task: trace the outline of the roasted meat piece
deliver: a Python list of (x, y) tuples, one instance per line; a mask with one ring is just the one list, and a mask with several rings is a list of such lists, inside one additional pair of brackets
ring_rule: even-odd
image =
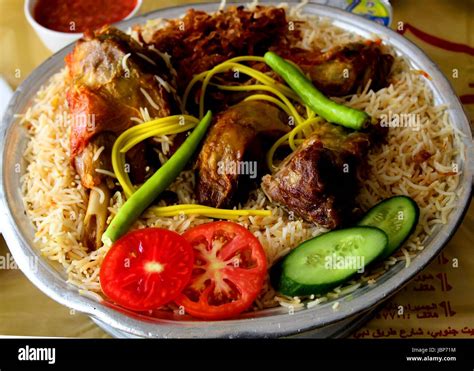
[[(297, 64), (311, 79), (314, 85), (327, 96), (343, 96), (355, 93), (365, 88), (370, 80), (369, 89), (376, 91), (389, 85), (390, 74), (394, 58), (389, 54), (385, 54), (377, 43), (366, 44), (360, 43), (352, 43), (332, 48), (327, 52), (305, 50), (298, 48), (272, 47), (271, 50)], [(255, 91), (245, 92), (228, 92), (211, 88), (208, 93), (213, 106), (224, 108), (247, 96), (255, 93)], [(255, 62), (252, 67), (263, 72), (271, 74), (274, 79), (281, 80), (281, 78), (271, 71), (265, 63)], [(246, 76), (242, 76), (240, 83), (247, 83)], [(235, 85), (235, 77), (227, 79)]]
[(384, 54), (378, 45), (375, 43), (366, 44), (362, 43), (352, 43), (341, 46), (335, 47), (324, 53), (317, 51), (295, 50), (283, 53), (285, 57), (296, 63), (309, 75), (315, 86), (325, 94), (331, 96), (341, 96), (356, 93), (358, 89), (363, 89), (370, 80), (370, 88), (376, 91), (388, 85), (388, 79), (392, 66), (394, 58), (389, 54)]
[(357, 193), (357, 183), (358, 175), (364, 170), (360, 168), (366, 164), (366, 156), (370, 147), (382, 138), (380, 128), (372, 128), (367, 132), (350, 132), (342, 127), (324, 123), (290, 155), (280, 164), (276, 172), (272, 175), (265, 175), (262, 179), (261, 187), (269, 199), (291, 211), (305, 220), (332, 229), (338, 227), (348, 221), (355, 205), (354, 200)]
[[(113, 187), (113, 181), (104, 182), (105, 175), (95, 170), (112, 170), (110, 154), (114, 141), (119, 134), (135, 124), (130, 118), (140, 116), (140, 108), (146, 109), (151, 117), (161, 117), (170, 115), (174, 106), (169, 87), (169, 72), (164, 61), (140, 45), (125, 33), (113, 28), (105, 28), (94, 33), (89, 33), (76, 43), (74, 50), (66, 57), (69, 79), (69, 87), (67, 93), (67, 99), (71, 116), (70, 153), (71, 159), (81, 179), (83, 186), (90, 189), (89, 202), (84, 222), (83, 244), (92, 249), (100, 246), (102, 233), (105, 227), (110, 194), (109, 189)], [(127, 161), (131, 166), (131, 176), (134, 181), (140, 182), (144, 179), (146, 163), (144, 144), (139, 144), (127, 154)]]
[(134, 124), (129, 118), (139, 116), (139, 108), (146, 108), (151, 117), (163, 117), (171, 114), (173, 100), (165, 85), (159, 82), (168, 80), (169, 72), (163, 60), (139, 45), (136, 41), (124, 33), (114, 28), (105, 28), (78, 41), (73, 51), (66, 58), (70, 81), (70, 85), (67, 95), (67, 99), (70, 111), (74, 118), (72, 123), (71, 142), (71, 158), (77, 156), (87, 145), (92, 137), (101, 132), (108, 131), (119, 134)]
[(272, 143), (272, 140), (262, 141), (261, 139), (266, 137), (277, 138), (290, 130), (286, 124), (287, 118), (278, 108), (268, 103), (259, 101), (245, 101), (231, 107), (216, 117), (215, 121), (208, 134), (199, 155), (197, 163), (197, 173), (198, 177), (196, 189), (199, 202), (206, 205), (217, 207), (230, 206), (235, 199), (237, 188), (240, 194), (244, 194), (249, 180), (258, 178), (258, 168), (264, 163), (262, 159), (265, 153), (266, 143)]
[(146, 30), (138, 30), (146, 42), (154, 45), (157, 49), (170, 55), (178, 76), (178, 85), (182, 90), (189, 82), (193, 75), (205, 71), (230, 58), (245, 55), (262, 55), (271, 47), (282, 47), (287, 44), (289, 38), (298, 36), (298, 31), (288, 32), (288, 23), (286, 17), (285, 10), (281, 8), (257, 6), (254, 10), (249, 10), (241, 6), (237, 7), (232, 6), (227, 9), (210, 14), (203, 11), (190, 9), (182, 19), (169, 20), (167, 26), (157, 30), (151, 35), (146, 35)]

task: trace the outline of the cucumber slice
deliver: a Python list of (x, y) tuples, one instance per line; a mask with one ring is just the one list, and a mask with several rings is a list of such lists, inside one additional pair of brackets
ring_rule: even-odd
[(282, 264), (282, 273), (279, 281), (278, 290), (283, 294), (290, 296), (318, 294), (323, 293), (337, 286), (355, 274), (362, 271), (366, 265), (373, 261), (385, 250), (388, 240), (386, 235), (381, 229), (370, 227), (354, 227), (330, 232), (306, 241), (291, 252), (284, 260)]
[(409, 236), (414, 230), (418, 222), (419, 216), (419, 208), (414, 200), (406, 196), (394, 196), (379, 203), (369, 210), (362, 219), (357, 224), (360, 226), (371, 226), (376, 227), (382, 230), (387, 234), (389, 241), (387, 246), (381, 258), (385, 258), (391, 255)]

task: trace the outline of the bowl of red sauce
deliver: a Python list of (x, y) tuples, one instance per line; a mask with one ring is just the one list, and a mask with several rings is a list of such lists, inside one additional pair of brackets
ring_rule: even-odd
[(105, 25), (112, 24), (132, 17), (138, 12), (143, 0), (26, 0), (24, 8), (26, 18), (43, 42), (50, 50), (54, 52), (82, 37), (84, 32), (98, 29)]

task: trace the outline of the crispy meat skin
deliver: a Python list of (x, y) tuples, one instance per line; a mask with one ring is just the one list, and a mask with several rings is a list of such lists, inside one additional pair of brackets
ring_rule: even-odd
[[(188, 11), (183, 19), (169, 21), (167, 26), (154, 32), (152, 36), (141, 36), (146, 42), (152, 44), (160, 51), (168, 53), (178, 74), (178, 85), (182, 90), (194, 75), (209, 69), (230, 58), (242, 55), (263, 55), (266, 51), (271, 50), (299, 64), (311, 77), (316, 86), (325, 94), (333, 96), (340, 96), (354, 93), (358, 88), (363, 87), (371, 79), (371, 88), (377, 90), (387, 85), (387, 80), (393, 61), (393, 56), (384, 53), (376, 43), (354, 43), (336, 47), (326, 52), (290, 47), (302, 37), (298, 29), (288, 32), (288, 23), (285, 10), (273, 7), (257, 6), (253, 12), (241, 7), (234, 7), (212, 14), (192, 9)], [(343, 72), (347, 69), (349, 77)], [(137, 28), (141, 35), (141, 30)]]
[[(154, 54), (149, 52), (126, 34), (114, 28), (104, 28), (78, 41), (74, 49), (66, 58), (70, 83), (67, 95), (68, 106), (73, 117), (70, 138), (71, 160), (77, 164), (76, 158), (91, 150), (87, 148), (91, 140), (100, 133), (109, 132), (117, 135), (135, 124), (130, 118), (139, 115), (139, 107), (146, 107), (151, 117), (162, 117), (170, 115), (173, 107), (172, 99), (161, 84), (156, 80), (155, 74), (166, 80), (168, 73), (163, 61)], [(100, 183), (101, 177), (94, 173), (90, 153), (86, 153), (79, 161), (82, 168), (88, 173), (80, 172), (83, 185), (88, 188)], [(128, 157), (132, 164), (132, 170), (138, 166), (144, 168), (143, 149), (138, 148)], [(147, 100), (141, 89), (146, 91), (159, 108), (155, 109)], [(128, 71), (123, 68), (122, 59), (130, 53), (126, 63)], [(154, 65), (137, 54), (141, 53), (154, 61)], [(111, 145), (109, 140), (106, 144)]]
[[(370, 88), (377, 90), (386, 86), (394, 58), (388, 54), (384, 54), (379, 46), (374, 44), (355, 43), (337, 47), (325, 52), (318, 50), (308, 50), (292, 47), (302, 36), (298, 29), (289, 32), (285, 9), (259, 6), (251, 12), (243, 7), (234, 7), (212, 14), (192, 9), (187, 12), (183, 19), (169, 21), (167, 25), (151, 34), (137, 25), (136, 30), (144, 42), (151, 44), (157, 49), (170, 55), (172, 63), (177, 72), (178, 91), (182, 94), (194, 75), (207, 70), (233, 57), (245, 55), (256, 55), (263, 56), (266, 51), (271, 50), (299, 64), (305, 72), (310, 75), (315, 85), (325, 94), (331, 96), (345, 96), (363, 88), (371, 78)], [(206, 103), (216, 111), (225, 109), (237, 103), (239, 99), (256, 92), (225, 92), (210, 86), (207, 91)], [(223, 83), (245, 83), (248, 78), (244, 73), (237, 82), (231, 71), (220, 74)], [(249, 66), (269, 73), (269, 68), (264, 63), (248, 62)], [(199, 96), (199, 90), (195, 88), (187, 104), (197, 103)], [(189, 112), (194, 112), (195, 107), (188, 105)], [(280, 78), (273, 73), (274, 78)]]
[[(242, 7), (231, 7), (223, 11), (212, 14), (192, 9), (188, 11), (183, 19), (171, 20), (165, 28), (156, 31), (149, 41), (159, 50), (168, 53), (172, 58), (171, 60), (178, 74), (178, 85), (183, 89), (194, 75), (204, 71), (230, 58), (242, 55), (263, 55), (270, 47), (283, 46), (287, 44), (288, 26), (284, 9), (257, 6), (256, 11), (250, 11)], [(293, 32), (294, 37), (297, 32)]]
[(262, 180), (262, 188), (270, 200), (286, 208), (307, 221), (332, 229), (340, 226), (348, 221), (355, 205), (354, 200), (357, 193), (357, 183), (358, 173), (366, 163), (366, 156), (371, 145), (380, 140), (383, 134), (378, 128), (373, 128), (370, 133), (350, 132), (340, 127), (325, 122), (315, 132), (281, 163), (274, 175), (265, 175)]
[(296, 63), (309, 75), (315, 86), (325, 94), (331, 96), (344, 96), (350, 94), (356, 93), (359, 88), (364, 88), (371, 79), (370, 88), (376, 91), (388, 85), (388, 79), (394, 59), (391, 55), (383, 53), (379, 46), (374, 43), (367, 44), (361, 43), (353, 43), (335, 47), (326, 52), (322, 53), (318, 51), (296, 50), (295, 49), (289, 52), (284, 52), (284, 56)]
[[(373, 43), (369, 44), (355, 43), (336, 47), (326, 52), (304, 50), (297, 48), (284, 49), (273, 46), (272, 50), (299, 65), (305, 73), (309, 75), (314, 85), (327, 96), (344, 96), (354, 93), (362, 89), (371, 81), (369, 88), (375, 91), (387, 86), (394, 58), (388, 54), (383, 54), (379, 46)], [(210, 87), (208, 91), (208, 99), (211, 105), (219, 109), (224, 109), (250, 95), (259, 93), (255, 91), (241, 92), (232, 91), (231, 93)], [(284, 82), (279, 76), (272, 72), (265, 63), (251, 63), (253, 68), (266, 73), (270, 73), (277, 81)], [(232, 76), (228, 76), (222, 83), (230, 82), (234, 84), (238, 81)], [(245, 83), (246, 76), (242, 76), (240, 83)]]
[(214, 123), (207, 136), (199, 155), (196, 167), (198, 176), (196, 188), (198, 199), (200, 203), (216, 207), (229, 206), (234, 200), (238, 186), (242, 192), (242, 183), (245, 183), (240, 175), (227, 170), (243, 161), (255, 161), (259, 164), (265, 163), (262, 159), (265, 152), (262, 137), (278, 137), (289, 131), (289, 127), (284, 124), (286, 118), (279, 109), (270, 104), (259, 101), (246, 101), (231, 107), (217, 116)]
[[(389, 54), (384, 54), (378, 45), (372, 44), (354, 43), (335, 47), (326, 52), (312, 51), (296, 48), (287, 49), (279, 47), (272, 47), (271, 50), (297, 64), (311, 79), (314, 85), (323, 93), (328, 96), (344, 96), (355, 93), (365, 88), (370, 80), (369, 89), (376, 91), (389, 85), (390, 74), (394, 58)], [(208, 95), (213, 106), (220, 108), (225, 108), (241, 99), (256, 93), (255, 91), (245, 92), (227, 92), (210, 87)], [(266, 64), (258, 62), (251, 63), (253, 68), (272, 75), (277, 80), (284, 82), (279, 76), (272, 72)], [(233, 84), (237, 81), (234, 77), (230, 76), (221, 83), (226, 84), (226, 80)], [(244, 77), (240, 82), (246, 82)]]

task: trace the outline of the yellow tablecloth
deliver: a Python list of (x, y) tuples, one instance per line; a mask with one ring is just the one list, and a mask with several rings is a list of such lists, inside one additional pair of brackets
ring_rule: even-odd
[[(470, 209), (463, 223), (442, 254), (398, 294), (393, 297), (375, 317), (353, 335), (357, 338), (382, 337), (474, 337), (474, 253), (474, 204)], [(393, 28), (404, 25), (406, 29), (405, 36), (417, 44), (438, 63), (455, 88), (456, 92), (467, 102), (474, 93), (474, 56), (472, 52), (474, 43), (474, 1), (420, 0), (415, 2), (407, 0), (393, 0), (392, 4), (394, 8)], [(75, 337), (107, 337), (105, 333), (94, 324), (87, 316), (73, 312), (49, 299), (31, 284), (20, 271), (12, 269), (1, 269), (0, 274), (0, 335), (54, 336)], [(37, 66), (51, 54), (43, 45), (29, 25), (23, 15), (23, 2), (19, 0), (0, 0), (0, 74), (15, 88)], [(193, 3), (190, 1), (144, 0), (142, 12), (184, 3)], [(0, 262), (10, 257), (4, 242), (0, 239)], [(426, 38), (425, 33), (452, 43), (440, 43), (445, 49), (432, 44), (432, 38)], [(466, 104), (465, 109), (472, 121), (474, 117), (474, 104)]]

